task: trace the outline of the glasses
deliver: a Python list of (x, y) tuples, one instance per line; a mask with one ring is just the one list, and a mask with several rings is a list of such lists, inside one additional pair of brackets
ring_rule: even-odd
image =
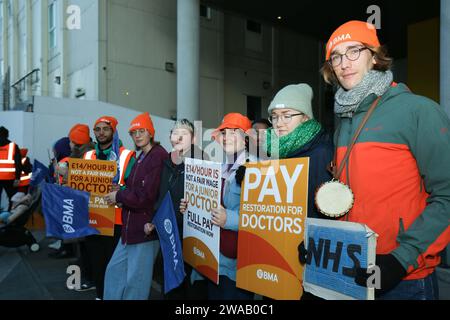
[(290, 123), (293, 117), (298, 116), (304, 116), (304, 113), (300, 113), (296, 114), (283, 114), (279, 116), (269, 116), (269, 121), (273, 124), (275, 124), (281, 121), (286, 124)]
[(102, 131), (107, 133), (112, 131), (112, 128), (110, 127), (96, 127), (92, 130), (95, 130), (93, 131), (97, 133), (101, 131)]
[(351, 61), (355, 61), (359, 59), (361, 52), (367, 49), (370, 50), (369, 48), (365, 47), (359, 48), (355, 47), (351, 47), (347, 49), (347, 50), (344, 54), (340, 54), (336, 53), (332, 54), (329, 60), (328, 61), (332, 67), (336, 67), (340, 65), (342, 62), (343, 55), (344, 57), (345, 55), (347, 59)]
[(134, 137), (138, 135), (138, 134), (140, 135), (144, 135), (147, 130), (145, 129), (138, 129), (130, 132), (130, 136)]

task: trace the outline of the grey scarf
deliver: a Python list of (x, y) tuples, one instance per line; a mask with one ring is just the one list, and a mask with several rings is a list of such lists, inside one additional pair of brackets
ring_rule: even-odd
[(383, 71), (370, 70), (364, 77), (362, 81), (358, 85), (352, 89), (347, 91), (341, 87), (338, 90), (335, 95), (335, 105), (334, 110), (337, 116), (342, 117), (352, 117), (354, 112), (355, 112), (363, 100), (371, 94), (375, 94), (378, 96), (382, 96), (389, 88), (393, 80), (393, 75), (391, 71), (381, 72)]

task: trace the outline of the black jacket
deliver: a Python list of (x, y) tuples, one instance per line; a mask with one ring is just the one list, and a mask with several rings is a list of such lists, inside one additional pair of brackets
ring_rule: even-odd
[(309, 166), (309, 176), (308, 199), (308, 217), (313, 218), (327, 218), (327, 217), (319, 213), (315, 205), (315, 193), (317, 188), (323, 183), (332, 179), (332, 174), (327, 170), (328, 166), (333, 159), (334, 151), (333, 143), (331, 137), (322, 129), (311, 141), (287, 157), (290, 158), (310, 157)]
[[(157, 201), (155, 205), (155, 212), (157, 211), (168, 191), (170, 191), (170, 193), (177, 222), (180, 238), (181, 242), (183, 238), (182, 234), (183, 228), (183, 215), (179, 212), (180, 200), (184, 198), (184, 172), (185, 166), (184, 162), (177, 165), (173, 163), (170, 156), (164, 163), (163, 169), (161, 174), (160, 183), (159, 196)], [(207, 160), (210, 158), (202, 151), (195, 149), (200, 152), (194, 154), (202, 154), (202, 159)]]

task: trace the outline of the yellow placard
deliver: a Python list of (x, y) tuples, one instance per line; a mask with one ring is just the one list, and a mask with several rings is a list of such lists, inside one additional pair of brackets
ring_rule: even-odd
[(97, 229), (101, 235), (108, 236), (114, 236), (115, 205), (108, 206), (102, 197), (111, 191), (112, 182), (117, 170), (117, 164), (113, 161), (95, 160), (69, 159), (69, 165), (68, 186), (77, 190), (90, 192), (89, 210), (90, 226)]
[(237, 286), (244, 289), (275, 299), (296, 300), (302, 296), (302, 278), (303, 270), (298, 260), (298, 252), (297, 247), (304, 237), (304, 223), (307, 215), (309, 158), (297, 158), (295, 159), (281, 160), (247, 164), (246, 173), (241, 193), (238, 251), (237, 274)]

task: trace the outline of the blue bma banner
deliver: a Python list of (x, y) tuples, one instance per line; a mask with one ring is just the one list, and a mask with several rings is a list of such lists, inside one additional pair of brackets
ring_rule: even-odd
[(166, 195), (154, 217), (152, 222), (156, 227), (160, 242), (164, 265), (164, 294), (179, 286), (183, 281), (186, 275), (184, 268), (183, 254), (181, 242), (179, 237), (179, 233), (170, 193), (168, 192)]
[(304, 273), (304, 290), (326, 299), (355, 299), (362, 300), (373, 299), (373, 289), (362, 287), (356, 284), (354, 280), (357, 268), (367, 268), (375, 263), (376, 239), (376, 234), (364, 225), (355, 223), (317, 219), (307, 219), (306, 224), (305, 243), (308, 253), (306, 265)]
[(89, 226), (89, 214), (88, 210), (89, 200), (89, 193), (72, 189), (68, 187), (47, 183), (43, 183), (42, 192), (42, 209), (45, 220), (47, 236), (62, 239), (71, 239), (83, 237), (100, 233), (95, 229)]

